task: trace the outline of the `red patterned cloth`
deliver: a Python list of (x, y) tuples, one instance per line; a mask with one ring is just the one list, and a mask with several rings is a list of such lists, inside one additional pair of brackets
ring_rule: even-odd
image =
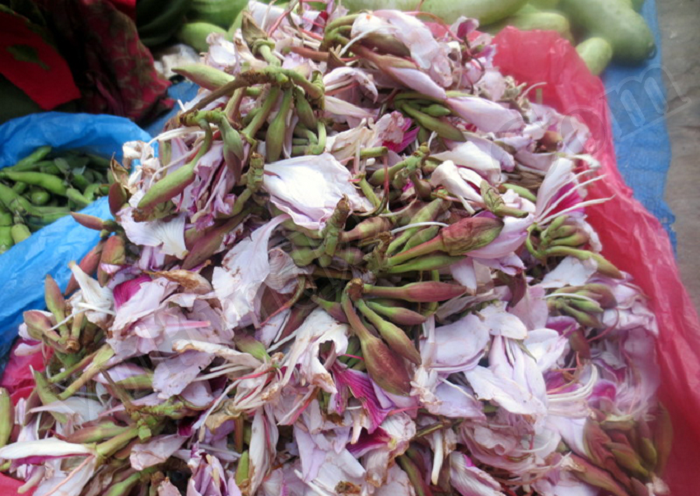
[(17, 14), (0, 11), (0, 73), (12, 83), (21, 89), (44, 110), (50, 110), (64, 103), (80, 98), (81, 94), (75, 83), (69, 67), (61, 55), (34, 30), (29, 20)]
[(54, 36), (59, 50), (66, 59), (83, 97), (81, 105), (83, 110), (90, 113), (104, 113), (127, 117), (136, 121), (147, 120), (172, 106), (174, 101), (164, 98), (170, 83), (155, 72), (151, 53), (139, 40), (135, 23), (131, 17), (119, 9), (124, 8), (128, 13), (135, 0), (113, 0), (119, 7), (107, 0), (35, 0), (44, 9), (49, 29)]

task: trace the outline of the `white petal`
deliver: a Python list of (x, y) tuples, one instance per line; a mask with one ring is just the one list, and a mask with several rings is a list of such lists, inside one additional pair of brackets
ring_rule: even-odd
[(10, 460), (19, 459), (35, 456), (42, 457), (54, 457), (77, 456), (94, 455), (94, 451), (88, 447), (81, 444), (77, 444), (71, 443), (54, 438), (41, 439), (43, 440), (19, 442), (0, 448), (0, 459)]

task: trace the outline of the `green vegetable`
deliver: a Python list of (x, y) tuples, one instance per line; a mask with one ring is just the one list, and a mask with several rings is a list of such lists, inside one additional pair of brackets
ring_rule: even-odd
[(559, 0), (529, 0), (529, 4), (538, 9), (545, 10), (556, 9), (561, 1)]
[(11, 233), (11, 226), (2, 226), (0, 229), (0, 254), (4, 253), (11, 248), (14, 244)]
[(528, 0), (426, 0), (422, 3), (417, 0), (346, 0), (342, 4), (352, 12), (363, 10), (394, 9), (406, 11), (415, 11), (421, 5), (421, 11), (437, 15), (450, 24), (462, 16), (478, 19), (482, 25), (494, 23), (514, 14), (526, 4)]
[(570, 21), (581, 28), (588, 34), (606, 39), (612, 46), (614, 59), (620, 63), (634, 64), (642, 62), (654, 54), (655, 48), (654, 37), (642, 16), (629, 7), (625, 0), (562, 0), (560, 4), (561, 10), (568, 15)]
[(184, 16), (190, 4), (190, 0), (169, 0), (166, 2), (162, 0), (139, 0), (136, 4), (136, 13), (137, 27), (140, 40), (145, 46), (150, 47), (161, 45), (174, 35), (184, 20)]
[(518, 14), (510, 17), (498, 23), (488, 27), (486, 30), (491, 33), (495, 33), (508, 26), (512, 26), (524, 31), (533, 30), (543, 30), (556, 31), (564, 38), (573, 41), (573, 39), (570, 28), (570, 24), (567, 18), (560, 14), (552, 12), (535, 12), (537, 13)]
[(196, 50), (200, 52), (208, 52), (209, 46), (206, 40), (209, 34), (214, 33), (219, 33), (223, 35), (227, 35), (227, 31), (213, 24), (202, 22), (185, 23), (178, 32), (177, 35), (177, 39), (182, 42), (193, 47)]
[(30, 201), (35, 205), (46, 205), (51, 199), (51, 195), (45, 190), (39, 188), (33, 189), (30, 193)]
[(586, 40), (579, 44), (576, 48), (579, 55), (584, 61), (593, 75), (600, 75), (610, 62), (613, 55), (613, 50), (611, 45), (604, 38), (594, 37)]
[(0, 178), (7, 179), (32, 185), (38, 186), (57, 195), (66, 196), (66, 187), (62, 179), (54, 175), (38, 172), (16, 172), (4, 170), (0, 172)]
[(34, 167), (36, 163), (40, 161), (48, 155), (51, 151), (51, 146), (42, 146), (33, 151), (31, 154), (17, 162), (14, 166), (9, 167), (3, 170), (21, 171), (30, 170)]
[(17, 223), (11, 227), (11, 236), (15, 244), (17, 244), (25, 240), (31, 236), (31, 233), (29, 229), (25, 224), (21, 223)]
[(192, 0), (190, 8), (188, 12), (188, 18), (198, 21), (206, 22), (217, 25), (223, 28), (228, 28), (242, 9), (248, 5), (248, 0)]
[(2, 211), (1, 213), (0, 211), (0, 227), (8, 227), (12, 226), (13, 222), (13, 217), (11, 213), (6, 211)]

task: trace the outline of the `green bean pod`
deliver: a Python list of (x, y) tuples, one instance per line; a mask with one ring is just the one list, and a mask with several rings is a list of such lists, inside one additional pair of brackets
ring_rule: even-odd
[(51, 199), (51, 195), (45, 190), (38, 188), (34, 188), (30, 193), (30, 201), (35, 205), (43, 206), (47, 204)]
[(38, 186), (54, 194), (63, 196), (67, 196), (67, 189), (62, 179), (56, 176), (39, 172), (24, 172), (0, 171), (0, 178), (5, 178), (13, 181), (27, 183), (25, 184)]
[(14, 244), (11, 233), (11, 226), (2, 226), (0, 229), (0, 254), (4, 253), (11, 248)]
[(11, 235), (14, 243), (17, 244), (27, 239), (32, 235), (29, 229), (25, 224), (21, 223), (17, 223), (11, 227)]
[(52, 148), (49, 146), (43, 146), (38, 148), (28, 156), (20, 160), (13, 166), (7, 168), (4, 170), (11, 170), (19, 172), (19, 171), (32, 170), (35, 165), (44, 158), (51, 152)]

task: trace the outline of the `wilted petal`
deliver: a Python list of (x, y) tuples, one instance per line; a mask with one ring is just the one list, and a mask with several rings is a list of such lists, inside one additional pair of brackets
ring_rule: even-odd
[(450, 467), (450, 480), (453, 487), (463, 496), (506, 496), (500, 490), (502, 486), (488, 474), (475, 466), (467, 456), (461, 453), (454, 452), (449, 455)]
[(349, 171), (330, 154), (326, 153), (320, 155), (297, 157), (265, 165), (264, 187), (271, 196), (271, 200), (277, 207), (291, 216), (295, 224), (310, 229), (321, 229), (334, 211), (338, 203), (343, 197), (347, 197), (353, 210), (362, 212), (372, 208), (367, 199), (360, 195), (351, 182), (352, 177)]
[(185, 226), (185, 214), (181, 214), (167, 220), (160, 220), (140, 222), (133, 221), (133, 208), (121, 211), (120, 214), (121, 224), (128, 238), (135, 244), (145, 246), (159, 247), (167, 255), (171, 255), (183, 259), (187, 253), (184, 236)]
[(448, 160), (438, 166), (431, 176), (430, 181), (431, 185), (436, 186), (444, 186), (449, 193), (456, 196), (464, 201), (470, 201), (478, 204), (482, 204), (483, 200), (479, 192), (480, 185), (483, 180), (481, 176), (472, 170), (462, 167), (457, 167), (452, 161)]
[(450, 161), (457, 165), (476, 171), (485, 176), (492, 185), (497, 185), (501, 178), (501, 163), (488, 153), (483, 151), (470, 141), (462, 143), (458, 144), (455, 148), (432, 155), (433, 158), (443, 161)]
[(47, 438), (39, 440), (19, 442), (8, 445), (0, 449), (0, 459), (9, 460), (25, 459), (34, 457), (41, 458), (54, 458), (76, 456), (90, 456), (96, 454), (92, 449), (84, 445), (71, 443), (54, 438)]
[(221, 267), (215, 267), (212, 282), (216, 296), (221, 301), (226, 322), (231, 327), (236, 327), (242, 319), (251, 313), (255, 309), (254, 301), (258, 290), (270, 273), (268, 246), (270, 238), (275, 228), (287, 219), (287, 215), (282, 215), (273, 219), (264, 226), (259, 228), (253, 232), (250, 238), (239, 241), (225, 256)]
[(157, 436), (144, 443), (134, 445), (131, 449), (130, 460), (131, 466), (136, 470), (143, 470), (148, 467), (163, 463), (171, 457), (182, 445), (188, 438), (177, 435), (164, 435), (162, 436)]
[(509, 109), (498, 103), (483, 98), (471, 96), (460, 96), (447, 98), (447, 104), (454, 112), (467, 121), (474, 124), (481, 130), (487, 132), (507, 132), (521, 130), (525, 124), (522, 115), (516, 110)]
[(527, 329), (523, 322), (513, 314), (509, 313), (505, 310), (505, 306), (503, 302), (498, 302), (484, 308), (479, 312), (485, 326), (493, 336), (502, 336), (517, 340), (524, 340), (527, 336)]
[(512, 413), (523, 415), (543, 414), (543, 406), (541, 402), (533, 397), (532, 394), (516, 382), (510, 379), (501, 378), (488, 368), (477, 366), (472, 370), (465, 372), (466, 377), (479, 399), (484, 400), (493, 401)]
[[(475, 366), (481, 358), (490, 339), (489, 329), (477, 315), (470, 314), (451, 324), (435, 328), (434, 340), (425, 341), (421, 345), (421, 353), (425, 360), (430, 360), (427, 364), (433, 369), (441, 372), (452, 373), (460, 371), (469, 370)], [(433, 355), (428, 355), (431, 351)]]
[(186, 352), (162, 361), (156, 366), (153, 377), (153, 387), (155, 391), (159, 393), (159, 397), (164, 400), (182, 392), (202, 370), (208, 366), (214, 358), (214, 355), (193, 351), (186, 351)]
[(320, 347), (323, 343), (331, 342), (333, 346), (333, 352), (337, 355), (345, 353), (348, 343), (348, 325), (338, 322), (322, 309), (316, 309), (311, 313), (297, 330), (295, 341), (286, 356), (284, 363), (287, 368), (283, 381), (284, 385), (288, 382), (295, 371), (307, 382), (321, 388), (330, 393), (336, 393), (337, 389), (330, 374), (320, 361), (318, 356)]

